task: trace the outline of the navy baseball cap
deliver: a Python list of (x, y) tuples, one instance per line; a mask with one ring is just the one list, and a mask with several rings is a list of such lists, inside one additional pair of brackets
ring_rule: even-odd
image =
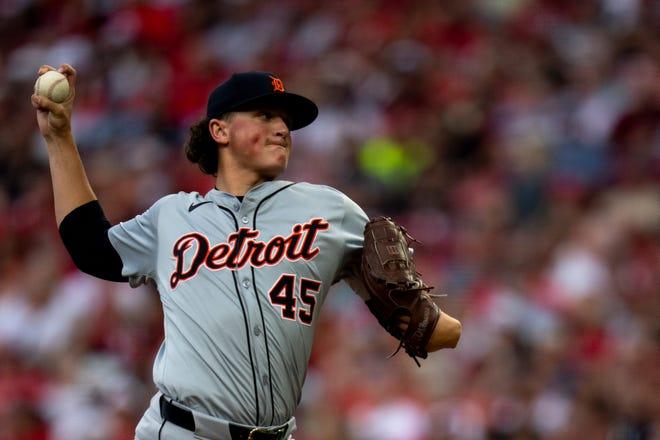
[(227, 112), (255, 109), (262, 105), (283, 110), (290, 117), (290, 130), (296, 130), (311, 124), (316, 118), (318, 114), (318, 109), (315, 103), (309, 99), (293, 93), (286, 92), (282, 80), (275, 74), (268, 72), (254, 72), (235, 73), (226, 81), (222, 83), (212, 91), (209, 97), (207, 107), (207, 118), (218, 117)]

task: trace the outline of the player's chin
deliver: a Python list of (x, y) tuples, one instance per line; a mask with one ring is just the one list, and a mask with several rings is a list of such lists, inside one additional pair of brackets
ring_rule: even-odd
[(270, 180), (274, 179), (285, 171), (287, 167), (288, 163), (288, 157), (275, 161), (262, 169), (262, 175)]
[(286, 168), (288, 164), (289, 154), (289, 150), (281, 147), (277, 147), (272, 157), (273, 167), (278, 168), (282, 168), (281, 172)]

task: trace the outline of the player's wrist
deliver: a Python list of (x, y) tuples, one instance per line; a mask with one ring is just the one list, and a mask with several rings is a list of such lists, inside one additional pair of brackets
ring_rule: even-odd
[(461, 322), (442, 311), (440, 316), (429, 341), (427, 345), (427, 351), (431, 352), (446, 348), (455, 348), (457, 345), (461, 335), (462, 327)]
[(76, 150), (75, 141), (72, 132), (70, 128), (44, 133), (43, 136), (49, 153), (56, 153), (63, 150)]

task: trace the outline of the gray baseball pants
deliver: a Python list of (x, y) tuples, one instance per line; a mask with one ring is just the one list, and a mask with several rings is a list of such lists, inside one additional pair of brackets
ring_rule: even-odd
[[(173, 423), (163, 420), (160, 409), (160, 398), (163, 393), (159, 392), (151, 399), (149, 407), (136, 427), (136, 433), (135, 440), (231, 440), (228, 422), (199, 412), (190, 410), (194, 418), (196, 428), (194, 432), (183, 428)], [(288, 431), (284, 437), (293, 440), (291, 436), (296, 427), (295, 418), (292, 418), (288, 423)]]

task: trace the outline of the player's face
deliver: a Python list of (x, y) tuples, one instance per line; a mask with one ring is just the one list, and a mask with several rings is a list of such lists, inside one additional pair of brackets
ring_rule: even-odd
[(286, 169), (291, 151), (291, 135), (287, 124), (288, 119), (285, 113), (278, 109), (266, 108), (262, 108), (252, 111), (235, 112), (228, 122), (228, 128), (229, 140), (228, 151), (237, 167), (256, 172), (259, 176), (267, 180), (274, 179)]

